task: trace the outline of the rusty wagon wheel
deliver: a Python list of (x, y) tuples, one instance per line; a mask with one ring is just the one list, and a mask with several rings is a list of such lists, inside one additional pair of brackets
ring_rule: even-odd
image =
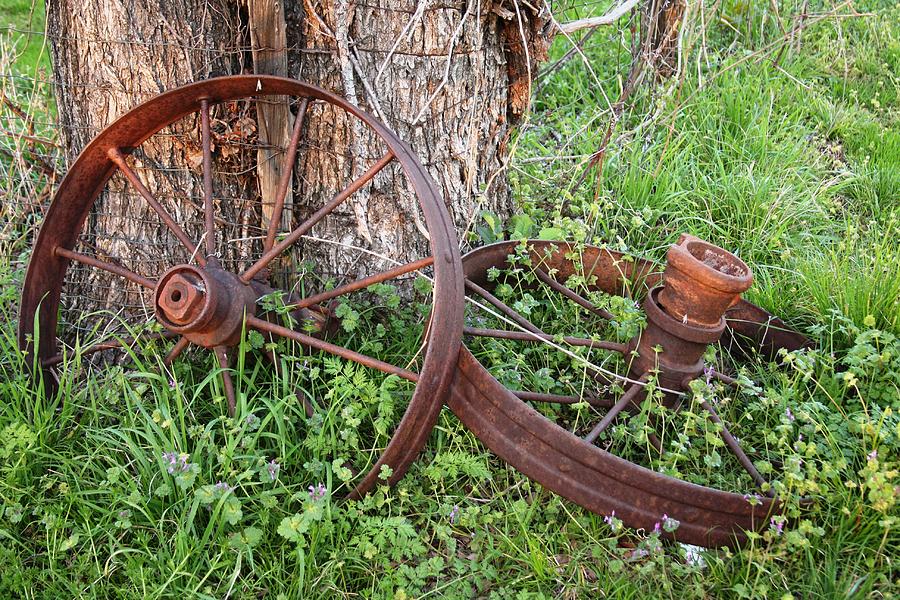
[[(466, 340), (449, 406), (483, 443), (513, 467), (551, 490), (600, 515), (614, 514), (630, 527), (653, 530), (666, 516), (681, 522), (674, 534), (662, 533), (679, 541), (706, 546), (735, 546), (746, 540), (746, 530), (759, 530), (782, 505), (713, 406), (704, 400), (702, 407), (728, 447), (759, 488), (750, 494), (734, 493), (699, 485), (649, 469), (614, 453), (608, 430), (618, 416), (639, 413), (650, 383), (660, 404), (675, 411), (683, 404), (692, 379), (712, 378), (733, 385), (736, 381), (705, 366), (703, 356), (709, 344), (752, 346), (751, 350), (774, 354), (779, 348), (796, 349), (810, 343), (778, 319), (739, 297), (753, 281), (749, 268), (734, 255), (689, 235), (670, 248), (665, 270), (655, 263), (598, 247), (546, 241), (502, 242), (476, 249), (462, 258), (471, 307), (467, 313)], [(522, 389), (516, 355), (508, 352), (510, 343), (534, 348), (535, 361), (544, 360), (545, 373), (579, 371), (581, 379), (571, 379), (565, 394)], [(632, 298), (641, 297), (646, 324), (628, 333), (625, 317), (617, 317), (620, 340), (602, 340), (597, 332), (610, 330), (612, 315), (602, 302), (625, 298), (636, 316), (641, 314)], [(643, 443), (647, 450), (662, 453), (662, 445), (652, 426)], [(562, 407), (578, 403), (591, 416), (582, 419)], [(545, 299), (547, 310), (539, 315), (535, 298)], [(577, 314), (577, 332), (563, 314)], [(567, 415), (558, 424), (553, 411)], [(598, 437), (607, 448), (597, 446)]]
[[(391, 468), (390, 484), (402, 477), (425, 443), (448, 394), (461, 341), (463, 295), (460, 257), (452, 223), (434, 184), (411, 149), (374, 117), (331, 93), (293, 79), (260, 76), (229, 76), (202, 81), (166, 92), (139, 105), (99, 133), (81, 153), (60, 186), (36, 240), (22, 291), (18, 333), (20, 346), (46, 376), (69, 355), (80, 330), (78, 315), (87, 311), (92, 332), (110, 332), (106, 340), (83, 349), (82, 354), (118, 348), (129, 351), (133, 340), (122, 332), (122, 324), (144, 336), (176, 340), (163, 361), (168, 365), (190, 345), (213, 352), (221, 369), (221, 390), (233, 415), (237, 399), (229, 367), (243, 330), (254, 330), (268, 340), (291, 340), (308, 352), (323, 352), (413, 382), (408, 404), (388, 443), (371, 447), (350, 495), (362, 495), (377, 482), (383, 464)], [(285, 257), (295, 244), (330, 243), (311, 234), (314, 227), (354, 194), (367, 188), (380, 173), (406, 182), (415, 219), (423, 221), (422, 259), (403, 264), (332, 239), (346, 271), (333, 272), (324, 264), (313, 267), (332, 281), (329, 287), (287, 268)], [(386, 361), (324, 339), (334, 303), (377, 284), (426, 270), (432, 278), (429, 324), (422, 315), (420, 344), (415, 353)], [(328, 130), (348, 123), (383, 147), (380, 159), (332, 155), (329, 148), (306, 148), (329, 160), (349, 161), (356, 176), (344, 187), (325, 192), (306, 218), (284, 218), (285, 200), (294, 187), (292, 174), (303, 139), (304, 119)], [(294, 122), (287, 147), (273, 148), (259, 141), (257, 118), (263, 106), (278, 104), (289, 107)], [(280, 160), (282, 167), (275, 197), (254, 199), (247, 175), (263, 160)], [(130, 239), (121, 233), (134, 215), (156, 227), (159, 243)], [(104, 213), (106, 197), (128, 195), (127, 214)], [(149, 139), (165, 141), (166, 152), (143, 148)], [(233, 222), (221, 215), (235, 201)], [(173, 190), (169, 197), (157, 196), (155, 188)], [(250, 199), (230, 198), (250, 189)]]

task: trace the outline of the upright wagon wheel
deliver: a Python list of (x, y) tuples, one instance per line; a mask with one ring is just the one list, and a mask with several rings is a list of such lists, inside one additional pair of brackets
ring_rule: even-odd
[[(460, 258), (452, 224), (433, 183), (411, 149), (374, 117), (329, 92), (292, 79), (260, 76), (231, 76), (197, 82), (159, 95), (131, 110), (96, 136), (80, 155), (61, 184), (35, 243), (22, 292), (18, 332), (20, 346), (46, 375), (63, 361), (78, 330), (66, 316), (86, 305), (82, 296), (89, 295), (109, 309), (91, 315), (95, 331), (118, 332), (121, 321), (133, 329), (141, 323), (123, 304), (144, 305), (144, 323), (155, 324), (158, 338), (175, 339), (164, 361), (169, 364), (189, 346), (207, 349), (218, 360), (229, 413), (235, 413), (236, 394), (229, 368), (243, 329), (259, 331), (267, 340), (289, 339), (311, 352), (322, 352), (413, 382), (408, 406), (385, 447), (373, 447), (350, 495), (362, 495), (377, 482), (383, 464), (391, 468), (390, 484), (401, 478), (426, 441), (447, 396), (461, 341), (463, 296)], [(348, 267), (375, 253), (316, 237), (313, 228), (353, 195), (367, 188), (378, 175), (405, 178), (412, 197), (411, 207), (423, 217), (422, 258), (403, 264), (382, 261), (376, 273), (361, 278)], [(430, 324), (421, 323), (421, 345), (408, 355), (383, 360), (324, 338), (325, 321), (333, 316), (328, 307), (375, 284), (426, 272), (432, 277)], [(310, 208), (309, 217), (282, 220), (305, 127), (315, 110), (321, 127), (329, 127), (328, 115), (338, 115), (383, 146), (381, 158), (332, 156), (352, 163), (356, 175), (329, 195), (331, 199)], [(221, 216), (229, 201), (222, 189), (235, 190), (246, 183), (236, 175), (225, 181), (227, 156), (244, 156), (255, 138), (259, 106), (274, 102), (288, 103), (294, 123), (287, 148), (266, 148), (271, 159), (283, 161), (276, 196), (243, 203), (234, 210), (243, 221), (233, 224)], [(310, 269), (337, 287), (311, 285), (310, 279), (282, 269), (284, 255), (297, 243), (330, 243), (351, 253), (341, 273), (323, 264)], [(142, 241), (118, 238), (117, 224), (127, 224), (132, 214), (145, 215), (168, 241), (145, 253), (143, 259), (115, 255)], [(142, 150), (142, 143), (166, 136), (174, 137), (183, 152), (161, 157)], [(98, 197), (128, 194), (130, 204), (125, 215), (100, 214)], [(84, 349), (82, 353), (129, 348), (131, 340), (121, 335)], [(157, 197), (153, 185), (172, 187), (173, 176), (177, 190), (171, 197)], [(239, 176), (245, 177), (263, 144), (257, 143)], [(90, 232), (101, 219), (113, 223), (101, 237)], [(280, 311), (271, 310), (274, 296), (280, 296)], [(270, 208), (268, 223), (261, 219), (263, 207)], [(68, 289), (80, 291), (67, 298)], [(189, 192), (198, 190), (194, 203)]]
[[(477, 249), (462, 258), (471, 307), (467, 313), (466, 344), (461, 356), (449, 406), (483, 443), (514, 467), (551, 490), (602, 516), (614, 514), (629, 526), (652, 530), (667, 517), (681, 522), (675, 533), (663, 532), (681, 541), (706, 546), (735, 546), (747, 539), (746, 531), (769, 525), (770, 516), (783, 506), (744, 449), (710, 403), (703, 401), (700, 408), (715, 423), (724, 443), (749, 475), (746, 493), (729, 492), (668, 476), (618, 456), (610, 432), (617, 419), (638, 412), (652, 382), (657, 398), (671, 412), (690, 404), (689, 383), (696, 378), (736, 384), (734, 379), (705, 365), (703, 357), (710, 343), (730, 347), (740, 343), (747, 350), (775, 354), (779, 348), (796, 349), (810, 344), (808, 340), (762, 309), (739, 298), (752, 282), (751, 270), (734, 255), (689, 235), (670, 248), (667, 267), (598, 247), (544, 241), (502, 242)], [(565, 393), (526, 389), (516, 380), (525, 362), (515, 362), (518, 350), (509, 351), (509, 344), (534, 348), (533, 361), (543, 360), (550, 379), (562, 380), (561, 372), (579, 371), (582, 379), (572, 378)], [(619, 331), (619, 340), (603, 340), (598, 333), (617, 329), (608, 325), (615, 317), (601, 303), (614, 297), (629, 297), (626, 303), (638, 317), (637, 304), (630, 298), (641, 298), (646, 324), (636, 333)], [(651, 430), (643, 444), (652, 453), (664, 450), (658, 435)], [(577, 402), (587, 407), (588, 419), (561, 409)], [(620, 313), (615, 319), (621, 330), (624, 319)], [(550, 308), (539, 310), (538, 297)], [(493, 376), (504, 378), (509, 390)]]

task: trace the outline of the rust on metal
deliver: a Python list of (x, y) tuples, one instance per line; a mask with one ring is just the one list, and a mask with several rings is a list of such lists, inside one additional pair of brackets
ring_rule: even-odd
[[(682, 322), (666, 312), (659, 304), (659, 297), (666, 288), (665, 287), (651, 289), (642, 305), (647, 318), (647, 327), (629, 342), (629, 350), (635, 353), (631, 366), (632, 377), (637, 378), (649, 371), (658, 370), (658, 381), (662, 387), (673, 390), (682, 391), (687, 388), (688, 382), (700, 376), (705, 369), (703, 357), (708, 345), (718, 341), (725, 329), (725, 319), (720, 315), (718, 324), (714, 327), (701, 327)], [(669, 402), (675, 402), (674, 394), (668, 394)], [(654, 351), (661, 347), (661, 352)]]
[[(678, 410), (692, 380), (704, 375), (734, 386), (737, 380), (707, 368), (702, 358), (710, 344), (771, 356), (779, 350), (805, 347), (811, 343), (774, 316), (740, 297), (754, 281), (750, 268), (736, 256), (694, 236), (684, 235), (669, 249), (665, 266), (602, 248), (547, 241), (526, 241), (534, 276), (526, 286), (546, 286), (602, 320), (601, 328), (614, 316), (565, 283), (578, 274), (587, 291), (641, 298), (647, 325), (627, 343), (566, 335), (550, 335), (493, 294), (489, 270), (507, 268), (521, 242), (503, 242), (479, 248), (461, 259), (452, 222), (442, 200), (421, 162), (405, 143), (368, 113), (317, 87), (286, 78), (253, 75), (217, 78), (177, 88), (145, 102), (110, 125), (87, 146), (62, 182), (35, 243), (22, 294), (18, 332), (20, 348), (45, 371), (63, 362), (56, 335), (63, 284), (70, 263), (101, 270), (153, 291), (154, 316), (165, 331), (156, 337), (179, 338), (162, 362), (168, 365), (192, 345), (207, 349), (216, 357), (229, 413), (234, 415), (238, 407), (230, 366), (244, 329), (254, 329), (272, 341), (282, 338), (410, 381), (416, 385), (407, 409), (385, 448), (349, 495), (357, 498), (377, 484), (384, 465), (391, 467), (390, 485), (401, 478), (424, 446), (445, 402), (485, 445), (524, 474), (561, 495), (600, 515), (614, 513), (631, 527), (651, 529), (665, 514), (682, 524), (669, 538), (707, 546), (738, 546), (783, 506), (777, 498), (767, 497), (750, 504), (744, 495), (688, 483), (653, 471), (612, 454), (594, 444), (623, 411), (634, 411), (647, 396), (651, 377), (667, 408)], [(357, 279), (314, 295), (270, 286), (268, 266), (352, 195), (365, 186), (395, 160), (412, 186), (426, 225), (430, 247), (426, 257)], [(243, 272), (225, 269), (217, 256), (216, 206), (210, 109), (238, 99), (291, 95), (300, 103), (275, 196), (261, 201), (274, 209), (259, 251)], [(329, 303), (343, 295), (425, 268), (433, 270), (432, 310), (424, 334), (424, 353), (415, 372), (325, 340), (334, 322)], [(361, 175), (276, 242), (307, 112), (313, 102), (326, 103), (359, 119), (384, 142), (388, 150)], [(121, 266), (115, 257), (96, 258), (75, 250), (92, 207), (116, 170), (120, 172), (189, 253), (196, 265), (170, 259), (163, 274), (154, 280)], [(573, 396), (505, 388), (461, 345), (462, 335), (601, 350), (620, 354), (630, 360), (624, 375), (589, 365), (595, 388)], [(147, 139), (184, 116), (199, 113), (202, 154), (203, 237), (194, 241), (141, 180), (126, 158)], [(586, 404), (608, 410), (583, 438), (549, 420), (527, 403)], [(466, 326), (462, 323), (467, 290), (478, 295), (519, 331)], [(702, 403), (711, 420), (720, 425), (722, 438), (755, 483), (771, 495), (764, 478), (711, 405)], [(286, 310), (304, 327), (288, 328), (259, 299), (281, 293)], [(84, 353), (134, 346), (134, 340), (92, 345)], [(278, 369), (280, 358), (270, 347), (265, 354)], [(649, 443), (662, 453), (660, 438), (650, 432)], [(303, 398), (305, 414), (312, 416), (316, 406)]]
[(303, 98), (296, 117), (285, 160), (285, 164), (276, 194), (276, 198), (272, 211), (272, 216), (268, 226), (263, 248), (266, 252), (274, 246), (276, 235), (281, 223), (286, 198), (291, 186), (293, 174), (293, 167), (295, 163), (305, 118), (309, 105), (309, 98)]
[(667, 313), (689, 325), (710, 328), (717, 327), (724, 312), (740, 300), (740, 295), (752, 285), (753, 277), (746, 264), (731, 253), (693, 236), (683, 234), (677, 242), (669, 248), (663, 286), (659, 301)]
[[(378, 483), (382, 464), (391, 466), (391, 485), (401, 478), (424, 445), (449, 394), (462, 335), (463, 277), (456, 235), (444, 202), (419, 159), (404, 142), (374, 117), (341, 98), (315, 86), (287, 78), (256, 75), (243, 75), (209, 79), (177, 88), (146, 101), (112, 123), (86, 146), (61, 183), (35, 242), (22, 292), (18, 331), (20, 349), (45, 372), (63, 361), (57, 337), (59, 308), (67, 270), (72, 262), (103, 270), (152, 290), (154, 316), (165, 329), (164, 336), (180, 338), (162, 362), (169, 364), (191, 344), (208, 349), (218, 360), (229, 413), (236, 412), (235, 387), (229, 371), (234, 344), (238, 343), (245, 323), (273, 338), (281, 337), (418, 382), (407, 408), (386, 448), (349, 494), (358, 497)], [(424, 221), (430, 248), (427, 257), (399, 268), (346, 284), (339, 289), (306, 299), (268, 285), (265, 267), (394, 160), (410, 184)], [(224, 269), (215, 254), (223, 236), (217, 234), (214, 162), (210, 111), (215, 105), (226, 111), (234, 100), (288, 96), (296, 99), (299, 109), (276, 198), (261, 199), (277, 209), (271, 222), (259, 224), (266, 231), (261, 254), (244, 273)], [(433, 279), (432, 316), (417, 374), (320, 339), (328, 327), (329, 311), (320, 302), (414, 270), (429, 267)], [(357, 119), (388, 148), (385, 155), (279, 242), (275, 241), (308, 106), (322, 102)], [(97, 258), (75, 251), (93, 205), (118, 170), (186, 249), (196, 265), (170, 260), (165, 274), (154, 280), (119, 266), (115, 257)], [(176, 217), (160, 203), (126, 158), (142, 143), (176, 121), (190, 115), (199, 116), (199, 139), (202, 149), (203, 237), (192, 240)], [(300, 324), (312, 321), (313, 336), (271, 323), (260, 298), (280, 291)], [(131, 342), (96, 344), (89, 352), (132, 346)]]
[(338, 206), (363, 187), (396, 157), (389, 151), (362, 175), (356, 179), (324, 206), (319, 209), (307, 220), (288, 234), (283, 240), (267, 251), (248, 269), (240, 275), (241, 281), (247, 283), (272, 261), (300, 239), (304, 235), (310, 231), (316, 223), (335, 210)]
[(579, 305), (605, 319), (612, 319), (613, 315), (607, 311), (598, 307), (569, 288), (561, 284), (554, 279), (540, 267), (536, 267), (533, 272), (541, 281)]
[[(752, 271), (734, 255), (692, 236), (684, 235), (668, 252), (669, 263), (664, 266), (602, 248), (536, 240), (524, 243), (537, 280), (585, 308), (595, 307), (574, 291), (559, 289), (574, 274), (591, 289), (613, 295), (642, 296), (647, 326), (626, 344), (608, 343), (604, 348), (621, 352), (630, 362), (627, 376), (614, 377), (625, 389), (583, 439), (548, 419), (524, 401), (538, 394), (506, 390), (465, 348), (461, 354), (449, 406), (488, 448), (530, 478), (599, 515), (615, 514), (631, 527), (652, 529), (664, 514), (681, 522), (677, 531), (663, 534), (685, 542), (707, 546), (737, 546), (747, 540), (746, 532), (766, 527), (770, 515), (782, 509), (782, 502), (770, 496), (749, 502), (744, 495), (693, 484), (658, 473), (607, 452), (593, 443), (621, 412), (632, 410), (646, 397), (644, 386), (652, 372), (666, 406), (677, 410), (691, 380), (705, 374), (733, 384), (735, 379), (706, 369), (702, 358), (709, 344), (740, 339), (744, 347), (771, 355), (781, 348), (794, 349), (809, 345), (808, 340), (762, 309), (739, 298), (752, 282)], [(591, 340), (549, 335), (507, 305), (493, 300), (488, 270), (507, 269), (521, 242), (501, 242), (474, 250), (462, 258), (468, 289), (489, 301), (523, 331), (465, 328), (464, 334), (524, 341), (552, 340), (577, 346)], [(721, 424), (723, 439), (756, 484), (766, 488), (766, 482), (712, 407), (705, 407), (712, 421)], [(651, 434), (648, 441), (659, 451), (663, 449), (658, 437)]]
[[(632, 405), (639, 404), (641, 399), (645, 394), (644, 392), (645, 388), (639, 385), (632, 385), (621, 397), (607, 412), (596, 426), (584, 437), (584, 441), (588, 443), (593, 443), (599, 435), (610, 425), (620, 412)], [(646, 382), (648, 377), (646, 374), (640, 378), (641, 383)]]
[(186, 265), (177, 265), (162, 275), (157, 283), (154, 294), (156, 319), (168, 330), (180, 333), (194, 344), (207, 348), (214, 348), (218, 346), (235, 346), (240, 340), (245, 316), (256, 313), (257, 293), (253, 288), (240, 282), (237, 276), (222, 269), (215, 260), (211, 260), (205, 269)]
[[(522, 341), (552, 341), (556, 338), (547, 334), (539, 333), (499, 330), (482, 328), (464, 327), (464, 334), (477, 337), (489, 337)], [(623, 353), (627, 351), (627, 344), (600, 340), (594, 340), (569, 336), (562, 336), (560, 341), (573, 346), (581, 346), (591, 348), (603, 349)]]

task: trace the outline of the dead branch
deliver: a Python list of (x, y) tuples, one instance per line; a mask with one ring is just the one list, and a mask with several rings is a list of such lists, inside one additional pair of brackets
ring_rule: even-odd
[(604, 15), (596, 17), (590, 17), (566, 23), (562, 23), (558, 25), (558, 29), (555, 33), (571, 34), (583, 29), (593, 28), (613, 24), (632, 9), (639, 4), (639, 0), (626, 0), (611, 9)]

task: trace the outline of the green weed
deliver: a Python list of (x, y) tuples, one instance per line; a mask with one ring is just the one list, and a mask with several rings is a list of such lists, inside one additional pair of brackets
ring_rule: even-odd
[[(606, 132), (610, 102), (618, 98), (631, 56), (621, 30), (597, 32), (579, 56), (541, 79), (535, 111), (517, 134), (511, 182), (523, 212), (507, 224), (487, 213), (469, 242), (561, 237), (657, 258), (685, 230), (738, 253), (756, 273), (749, 299), (782, 316), (817, 342), (813, 349), (737, 363), (719, 350), (708, 358), (740, 374), (741, 387), (697, 385), (684, 411), (672, 416), (651, 402), (604, 433), (601, 442), (623, 457), (683, 479), (738, 491), (753, 490), (749, 478), (722, 447), (718, 429), (697, 406), (712, 401), (777, 491), (789, 500), (786, 520), (775, 519), (741, 551), (702, 551), (663, 541), (661, 531), (679, 526), (661, 518), (659, 532), (630, 532), (615, 515), (596, 516), (540, 488), (493, 456), (445, 409), (424, 453), (396, 487), (379, 486), (361, 501), (340, 499), (385, 444), (413, 386), (405, 382), (283, 343), (278, 370), (257, 358), (270, 342), (247, 334), (232, 372), (238, 392), (237, 415), (227, 418), (218, 365), (204, 353), (190, 353), (168, 370), (161, 363), (166, 349), (157, 342), (142, 343), (123, 364), (101, 365), (75, 350), (67, 355), (54, 386), (35, 382), (15, 340), (16, 303), (28, 247), (55, 177), (54, 134), (28, 120), (51, 122), (47, 90), (5, 82), (4, 93), (19, 109), (2, 107), (3, 129), (36, 138), (6, 137), (0, 146), (3, 191), (0, 283), (0, 597), (205, 598), (237, 597), (524, 598), (890, 597), (897, 594), (898, 500), (900, 433), (900, 251), (898, 247), (900, 12), (889, 2), (860, 3), (856, 9), (878, 15), (816, 21), (782, 52), (778, 43), (805, 5), (727, 1), (691, 15), (687, 69), (679, 83), (641, 86), (628, 103), (601, 164), (575, 185)], [(423, 279), (413, 300), (381, 285), (340, 305), (342, 342), (389, 362), (414, 354), (423, 332), (429, 285)], [(498, 294), (551, 332), (627, 340), (643, 321), (633, 301), (596, 294), (590, 297), (617, 317), (606, 326), (533, 287), (522, 264), (507, 272), (493, 272)], [(496, 377), (509, 387), (570, 395), (586, 389), (584, 362), (537, 345), (480, 340), (469, 345)], [(4, 75), (46, 69), (42, 38), (6, 32)], [(28, 1), (0, 3), (0, 18), (21, 30), (42, 27)], [(541, 407), (547, 417), (577, 430), (596, 418), (589, 406)], [(606, 5), (560, 5), (560, 19), (603, 13)], [(580, 349), (575, 354), (610, 369), (626, 367), (608, 354)], [(649, 451), (651, 420), (662, 421), (663, 454)], [(469, 311), (476, 324), (499, 325), (491, 316)], [(572, 46), (560, 39), (551, 52), (557, 60)], [(809, 12), (824, 13), (833, 7), (811, 2)], [(308, 419), (302, 399), (320, 409)]]

